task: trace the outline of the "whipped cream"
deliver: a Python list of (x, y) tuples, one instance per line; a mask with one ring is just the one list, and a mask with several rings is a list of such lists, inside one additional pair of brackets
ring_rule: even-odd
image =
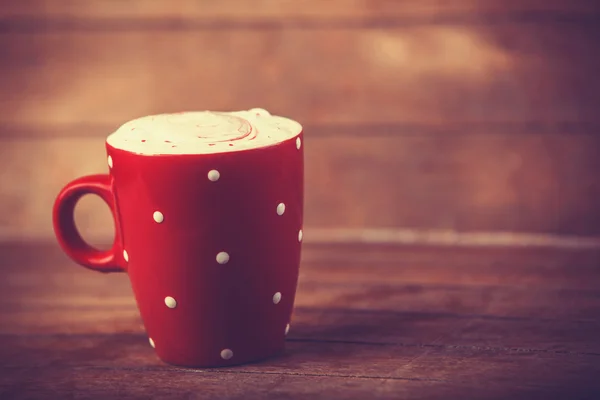
[(273, 115), (263, 109), (256, 108), (247, 111), (225, 112), (201, 111), (146, 116), (126, 122), (107, 138), (107, 143), (112, 147), (141, 155), (210, 154), (240, 151), (272, 146), (297, 136), (302, 132), (302, 126), (297, 122), (287, 118)]

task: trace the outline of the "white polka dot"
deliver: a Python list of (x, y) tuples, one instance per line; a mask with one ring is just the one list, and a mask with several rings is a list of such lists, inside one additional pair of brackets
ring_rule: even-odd
[(280, 216), (284, 214), (285, 210), (285, 204), (283, 203), (279, 203), (276, 210), (278, 215)]
[(152, 348), (155, 348), (155, 344), (152, 338), (149, 338), (149, 342)]
[(278, 304), (281, 300), (282, 295), (280, 294), (282, 293), (278, 292), (273, 295), (273, 302), (274, 304)]
[(176, 307), (177, 306), (177, 302), (173, 297), (169, 296), (167, 296), (164, 301), (167, 307), (172, 309)]
[(160, 211), (156, 211), (153, 213), (153, 217), (156, 223), (162, 223), (164, 220), (164, 216)]
[(287, 324), (285, 328), (285, 334), (286, 336), (289, 332), (290, 328), (290, 324)]
[(298, 150), (301, 148), (301, 140), (299, 136), (296, 140), (296, 146)]
[(223, 349), (220, 354), (222, 359), (227, 360), (231, 359), (233, 356), (233, 351), (229, 349)]
[(298, 240), (300, 243), (303, 239), (303, 231), (301, 230), (299, 230), (298, 235)]
[(219, 171), (215, 170), (210, 170), (208, 173), (208, 179), (213, 182), (219, 181), (220, 175)]
[(108, 163), (108, 165), (111, 169), (113, 166), (113, 161), (111, 156), (109, 155), (107, 159)]
[(220, 264), (226, 264), (229, 260), (230, 257), (228, 253), (226, 252), (219, 252), (216, 257), (216, 261)]
[(129, 260), (129, 257), (127, 251), (125, 250), (123, 250), (123, 257), (126, 262), (130, 261)]

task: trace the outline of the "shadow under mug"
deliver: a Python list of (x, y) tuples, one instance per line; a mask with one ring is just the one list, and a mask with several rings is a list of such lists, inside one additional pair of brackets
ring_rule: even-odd
[[(100, 272), (127, 272), (149, 340), (159, 358), (169, 364), (191, 367), (212, 367), (247, 363), (267, 358), (283, 350), (293, 308), (298, 278), (302, 237), (303, 207), (303, 152), (300, 135), (272, 146), (216, 154), (142, 155), (120, 150), (106, 143), (110, 174), (81, 177), (67, 184), (57, 197), (53, 211), (54, 230), (62, 249), (78, 264)], [(74, 209), (78, 200), (85, 194), (97, 194), (108, 204), (114, 217), (115, 237), (111, 250), (100, 251), (87, 244), (78, 232), (74, 220)]]

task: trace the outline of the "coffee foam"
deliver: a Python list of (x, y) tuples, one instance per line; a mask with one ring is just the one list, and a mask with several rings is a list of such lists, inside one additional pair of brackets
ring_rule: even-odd
[(264, 109), (252, 109), (247, 111), (227, 112), (203, 111), (153, 115), (140, 118), (125, 123), (107, 138), (107, 143), (112, 147), (141, 155), (186, 154), (213, 154), (255, 149), (275, 145), (298, 135), (303, 131), (301, 125), (295, 121), (283, 117), (272, 115)]

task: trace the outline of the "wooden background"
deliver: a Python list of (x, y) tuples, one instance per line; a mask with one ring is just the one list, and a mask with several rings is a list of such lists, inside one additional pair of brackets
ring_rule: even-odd
[[(200, 109), (230, 110), (260, 107), (301, 121), (306, 131), (306, 240), (422, 237), (418, 234), (437, 231), (438, 237), (483, 232), (491, 238), (508, 233), (595, 240), (600, 236), (600, 53), (600, 11), (596, 1), (540, 0), (361, 0), (259, 0), (251, 1), (49, 0), (45, 1), (0, 1), (0, 208), (0, 236), (4, 239), (53, 239), (50, 210), (56, 193), (66, 182), (81, 175), (106, 171), (103, 140), (112, 130), (129, 119), (152, 113)], [(108, 211), (99, 200), (85, 198), (76, 214), (82, 231), (93, 240), (103, 241), (113, 233)]]

